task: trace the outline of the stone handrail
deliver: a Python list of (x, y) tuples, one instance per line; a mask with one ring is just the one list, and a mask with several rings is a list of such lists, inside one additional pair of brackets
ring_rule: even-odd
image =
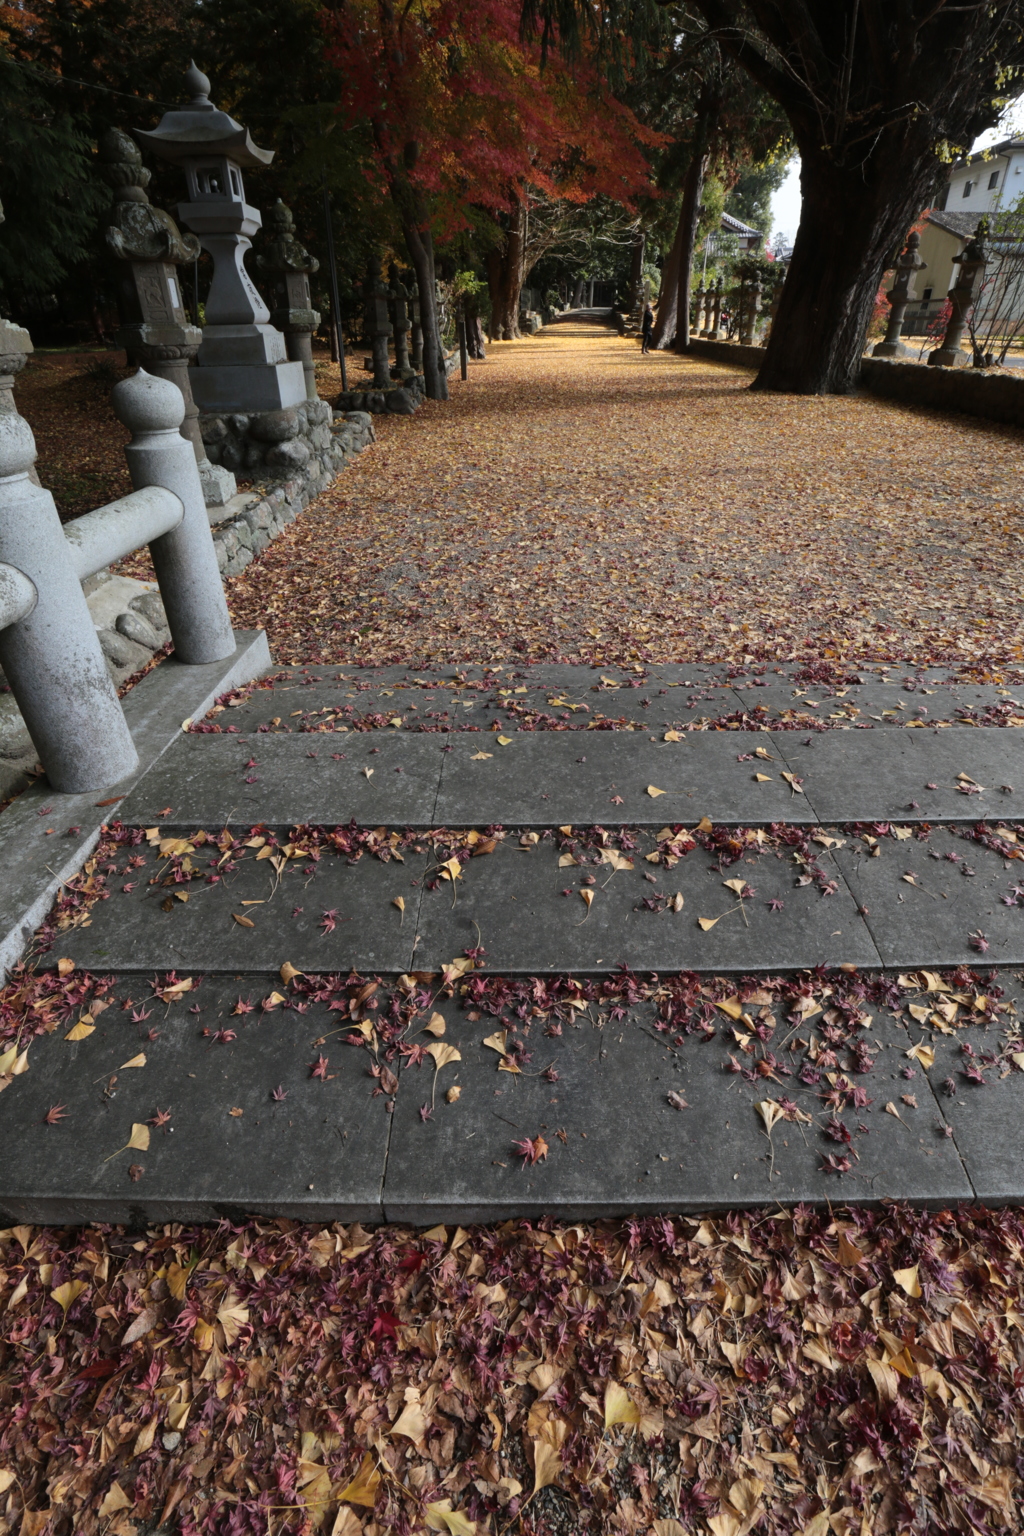
[(116, 415), (133, 435), (125, 450), (134, 493), (84, 516), (64, 531), (50, 492), (34, 482), (35, 442), (27, 422), (14, 411), (0, 415), (0, 662), (53, 789), (73, 794), (114, 785), (135, 771), (139, 761), (82, 591), (81, 578), (148, 542), (178, 661), (194, 665), (222, 660), (234, 653), (235, 645), (194, 452), (180, 432), (185, 403), (175, 385), (141, 371), (116, 386), (111, 397)]
[(132, 493), (109, 504), (81, 516), (64, 529), (76, 575), (83, 580), (181, 524), (185, 509), (177, 496), (161, 487), (153, 486)]

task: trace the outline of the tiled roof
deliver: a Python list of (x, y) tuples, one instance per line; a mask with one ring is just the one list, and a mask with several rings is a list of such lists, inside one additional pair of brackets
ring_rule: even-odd
[(970, 238), (975, 232), (981, 215), (977, 212), (954, 212), (947, 210), (931, 210), (926, 217), (929, 222), (961, 238)]

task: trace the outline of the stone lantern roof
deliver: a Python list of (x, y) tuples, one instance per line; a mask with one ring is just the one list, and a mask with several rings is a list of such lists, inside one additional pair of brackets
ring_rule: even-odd
[(258, 148), (252, 141), (248, 131), (226, 113), (216, 108), (209, 100), (210, 81), (193, 62), (185, 76), (186, 84), (193, 94), (189, 106), (170, 110), (165, 113), (156, 129), (151, 131), (133, 130), (133, 135), (139, 144), (165, 160), (183, 162), (201, 156), (222, 155), (240, 167), (259, 168), (270, 165), (275, 151)]

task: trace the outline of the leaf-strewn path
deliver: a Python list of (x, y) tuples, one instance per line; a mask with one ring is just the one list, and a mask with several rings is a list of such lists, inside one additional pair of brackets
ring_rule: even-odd
[(948, 663), (983, 674), (1024, 659), (1020, 573), (1024, 527), (1019, 494), (1024, 442), (1013, 428), (899, 407), (870, 398), (764, 396), (748, 393), (749, 373), (663, 354), (643, 358), (635, 342), (592, 327), (565, 325), (520, 342), (497, 345), (444, 406), (430, 403), (415, 417), (378, 419), (379, 442), (231, 587), (236, 623), (266, 625), (278, 661), (479, 662), (528, 658), (596, 662), (795, 659), (807, 656)]

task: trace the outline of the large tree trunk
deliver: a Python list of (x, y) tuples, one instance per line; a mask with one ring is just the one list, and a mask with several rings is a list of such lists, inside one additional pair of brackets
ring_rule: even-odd
[(880, 154), (876, 145), (869, 176), (859, 168), (839, 169), (832, 158), (809, 144), (801, 144), (802, 213), (792, 256), (763, 362), (752, 389), (806, 394), (849, 393), (855, 388), (869, 321), (882, 274), (893, 250), (901, 247), (909, 227), (930, 200), (936, 181), (936, 160), (930, 150), (909, 167), (904, 153)]
[(680, 256), (684, 235), (685, 206), (681, 211), (675, 237), (668, 257), (663, 268), (659, 294), (657, 302), (657, 316), (651, 343), (652, 349), (660, 350), (670, 346), (675, 336), (678, 299), (678, 281)]
[(492, 340), (511, 340), (520, 337), (518, 318), (521, 293), (525, 277), (525, 252), (527, 229), (527, 210), (525, 204), (521, 202), (511, 216), (501, 249), (492, 249), (487, 256), (487, 271), (491, 308), (490, 336)]
[(705, 174), (710, 155), (710, 145), (721, 106), (720, 94), (714, 86), (705, 85), (699, 98), (691, 158), (684, 180), (680, 220), (680, 239), (677, 275), (676, 326), (674, 348), (678, 353), (690, 350), (690, 303), (693, 256)]

